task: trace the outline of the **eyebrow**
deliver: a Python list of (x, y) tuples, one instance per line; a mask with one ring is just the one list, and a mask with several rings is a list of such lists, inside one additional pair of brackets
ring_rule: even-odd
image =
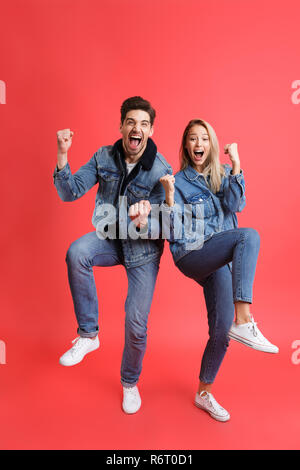
[[(196, 135), (197, 137), (197, 134), (195, 133), (190, 133), (188, 134), (189, 136)], [(205, 133), (200, 136), (209, 136), (207, 135), (209, 134)]]
[[(136, 122), (136, 120), (132, 118), (127, 118), (126, 121), (131, 121)], [(150, 123), (150, 121), (148, 120), (143, 120), (140, 122), (145, 123)]]

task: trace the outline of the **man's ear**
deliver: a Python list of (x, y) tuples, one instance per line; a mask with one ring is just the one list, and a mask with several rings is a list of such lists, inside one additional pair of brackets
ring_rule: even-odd
[(152, 125), (150, 131), (149, 136), (151, 137), (153, 135), (154, 131), (154, 127)]

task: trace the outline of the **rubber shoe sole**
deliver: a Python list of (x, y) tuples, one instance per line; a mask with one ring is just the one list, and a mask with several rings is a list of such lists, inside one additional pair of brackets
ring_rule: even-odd
[(98, 344), (90, 350), (86, 352), (83, 356), (79, 357), (77, 361), (68, 364), (63, 362), (63, 357), (64, 355), (60, 357), (59, 362), (59, 364), (65, 367), (71, 367), (78, 364), (83, 360), (86, 355), (96, 350), (100, 347), (100, 343), (101, 342), (97, 341)]
[(254, 343), (236, 335), (233, 333), (229, 332), (228, 335), (228, 337), (242, 344), (251, 348), (259, 351), (268, 353), (275, 354), (279, 352), (279, 350), (276, 346), (272, 347), (274, 348), (261, 345)]
[(204, 407), (203, 407), (195, 401), (194, 402), (195, 406), (200, 409), (207, 412), (212, 418), (220, 422), (228, 422), (226, 421), (230, 420), (230, 416), (229, 412), (228, 415), (223, 417), (215, 414)]

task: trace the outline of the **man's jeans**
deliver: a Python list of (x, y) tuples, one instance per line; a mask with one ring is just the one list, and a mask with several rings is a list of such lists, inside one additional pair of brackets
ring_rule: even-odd
[[(123, 264), (121, 245), (118, 240), (100, 240), (95, 231), (82, 236), (70, 245), (66, 255), (69, 282), (76, 316), (79, 327), (78, 334), (83, 337), (93, 337), (97, 335), (99, 330), (98, 321), (98, 300), (93, 270), (93, 266), (113, 266)], [(126, 387), (135, 385), (138, 381), (142, 368), (142, 363), (146, 348), (148, 314), (151, 306), (154, 289), (159, 268), (159, 259), (137, 267), (126, 269), (128, 280), (128, 291), (125, 306), (125, 341), (121, 369), (121, 383)]]
[[(260, 244), (260, 237), (256, 230), (249, 228), (238, 228), (215, 234), (212, 238), (206, 241), (201, 249), (192, 251), (177, 262), (177, 267), (187, 276), (193, 279), (204, 288), (204, 292), (208, 315), (209, 331), (209, 339), (202, 360), (200, 374), (200, 380), (205, 383), (213, 383), (226, 352), (229, 342), (228, 333), (234, 318), (234, 302), (241, 301), (252, 303), (252, 290)], [(232, 261), (232, 274), (229, 266)]]

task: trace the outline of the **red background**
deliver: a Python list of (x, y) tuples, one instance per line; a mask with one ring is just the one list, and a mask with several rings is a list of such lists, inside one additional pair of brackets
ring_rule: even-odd
[[(300, 337), (298, 298), (299, 287), (298, 212), (299, 125), (300, 107), (292, 103), (292, 81), (299, 79), (299, 2), (291, 0), (154, 0), (147, 2), (132, 0), (12, 0), (0, 3), (0, 78), (7, 86), (6, 104), (0, 106), (2, 228), (1, 233), (1, 339), (6, 345), (6, 364), (0, 365), (1, 448), (193, 449), (298, 448), (300, 423), (299, 382), (300, 367), (291, 363), (292, 342)], [(207, 338), (207, 322), (202, 290), (175, 268), (167, 244), (162, 261), (150, 317), (148, 344), (140, 386), (143, 404), (138, 415), (126, 416), (121, 410), (120, 363), (123, 345), (124, 304), (127, 287), (126, 274), (122, 267), (94, 269), (99, 295), (101, 348), (76, 367), (64, 368), (58, 365), (58, 359), (76, 335), (76, 324), (67, 278), (65, 254), (71, 242), (93, 229), (91, 219), (96, 191), (96, 186), (83, 198), (71, 204), (60, 201), (53, 184), (52, 174), (56, 163), (56, 130), (70, 127), (75, 133), (69, 159), (73, 173), (101, 146), (110, 144), (119, 138), (119, 108), (124, 99), (137, 94), (149, 99), (157, 110), (154, 138), (160, 151), (177, 171), (181, 135), (188, 120), (198, 117), (209, 121), (216, 130), (222, 148), (228, 142), (238, 142), (247, 188), (247, 206), (239, 218), (240, 226), (255, 227), (261, 233), (261, 247), (254, 290), (255, 296), (252, 312), (267, 337), (280, 347), (280, 354), (275, 356), (259, 353), (232, 342), (214, 386), (215, 397), (231, 412), (232, 420), (225, 424), (217, 423), (193, 405), (201, 359)]]

